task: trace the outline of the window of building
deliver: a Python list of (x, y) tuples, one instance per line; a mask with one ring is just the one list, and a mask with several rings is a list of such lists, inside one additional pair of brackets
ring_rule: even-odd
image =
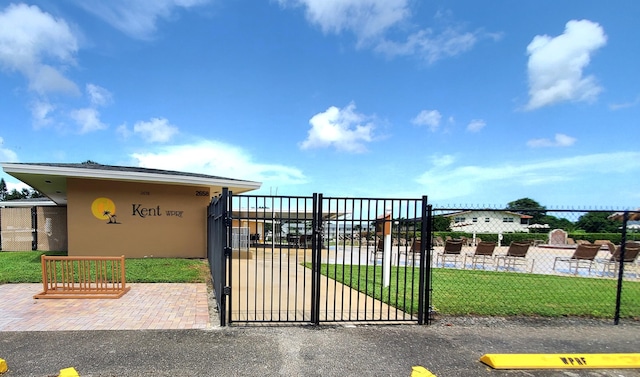
[(478, 219), (477, 217), (473, 217), (472, 220), (473, 223), (477, 223)]
[(467, 219), (464, 217), (455, 217), (454, 220), (455, 223), (461, 223), (465, 221)]
[(511, 217), (504, 217), (503, 220), (504, 223), (513, 223), (514, 221), (515, 220)]
[(486, 217), (484, 221), (486, 222), (490, 222), (490, 218), (488, 217)]

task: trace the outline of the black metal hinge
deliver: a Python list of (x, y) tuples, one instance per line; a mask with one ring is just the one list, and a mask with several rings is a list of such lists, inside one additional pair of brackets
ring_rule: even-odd
[(226, 257), (230, 257), (232, 253), (232, 248), (228, 247), (225, 247), (224, 250), (224, 256)]
[(223, 287), (223, 294), (228, 296), (229, 295), (231, 294), (231, 287), (227, 286)]

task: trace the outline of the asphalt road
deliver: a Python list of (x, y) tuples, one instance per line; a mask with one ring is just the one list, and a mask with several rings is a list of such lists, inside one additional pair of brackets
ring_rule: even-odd
[(396, 326), (338, 326), (232, 327), (196, 330), (39, 332), (0, 332), (0, 357), (7, 361), (10, 370), (1, 377), (36, 376), (56, 376), (61, 369), (74, 366), (81, 377), (110, 376), (383, 376), (411, 376), (411, 366), (422, 365), (439, 377), (458, 376), (640, 376), (640, 369), (602, 370), (494, 370), (479, 362), (479, 357), (486, 353), (640, 353), (640, 323), (630, 323), (614, 326), (609, 321), (561, 320), (450, 318), (438, 320), (433, 326), (404, 325)]

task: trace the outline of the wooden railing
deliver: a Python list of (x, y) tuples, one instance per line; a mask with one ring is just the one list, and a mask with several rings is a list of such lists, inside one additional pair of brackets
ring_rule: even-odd
[(42, 265), (42, 278), (44, 291), (34, 296), (34, 298), (119, 298), (131, 288), (126, 286), (125, 275), (125, 257), (80, 257), (47, 256), (42, 255), (41, 259)]

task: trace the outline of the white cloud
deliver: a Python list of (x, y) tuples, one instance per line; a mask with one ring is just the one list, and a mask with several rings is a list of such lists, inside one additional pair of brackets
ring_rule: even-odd
[[(479, 31), (473, 32), (465, 32), (456, 27), (449, 26), (437, 32), (430, 28), (426, 28), (412, 33), (405, 37), (406, 41), (399, 42), (388, 38), (392, 30), (401, 34), (407, 34), (401, 27), (411, 19), (410, 0), (278, 0), (281, 5), (285, 6), (289, 5), (303, 7), (308, 21), (313, 24), (319, 26), (324, 33), (340, 34), (344, 32), (352, 32), (356, 37), (358, 47), (372, 47), (375, 51), (391, 57), (416, 55), (431, 63), (446, 57), (455, 56), (471, 49), (480, 38), (488, 37), (494, 39), (499, 39), (502, 35), (495, 33), (491, 34)], [(439, 12), (436, 17), (441, 18)]]
[(610, 104), (609, 106), (610, 110), (616, 111), (617, 110), (634, 107), (640, 104), (640, 96), (635, 99), (635, 100), (630, 102), (620, 103)]
[(588, 20), (572, 20), (567, 23), (563, 34), (553, 38), (547, 35), (536, 35), (526, 49), (529, 56), (528, 66), (529, 88), (530, 99), (526, 107), (527, 111), (565, 101), (594, 101), (602, 89), (598, 85), (594, 76), (583, 77), (583, 71), (588, 65), (594, 52), (605, 45), (607, 38), (601, 26)]
[(439, 168), (443, 168), (449, 166), (450, 166), (455, 163), (455, 157), (451, 155), (442, 155), (440, 156), (432, 156), (431, 159), (432, 165)]
[(41, 95), (52, 92), (58, 92), (72, 94), (80, 94), (76, 84), (64, 76), (63, 72), (67, 65), (75, 65), (75, 55), (78, 49), (78, 44), (77, 40), (64, 20), (55, 18), (49, 14), (41, 11), (37, 6), (29, 6), (25, 4), (9, 4), (0, 14), (0, 66), (7, 70), (19, 72), (27, 78), (31, 90)]
[(168, 120), (164, 118), (152, 118), (149, 122), (141, 121), (134, 124), (133, 129), (133, 133), (138, 135), (147, 142), (152, 143), (164, 143), (170, 141), (173, 136), (179, 132), (177, 127), (170, 124)]
[(112, 103), (112, 94), (106, 89), (96, 85), (92, 84), (86, 84), (86, 91), (89, 97), (90, 103), (94, 106), (104, 106), (108, 105)]
[(572, 137), (559, 133), (555, 135), (554, 140), (551, 140), (544, 138), (528, 140), (527, 145), (530, 147), (564, 147), (573, 145), (575, 143), (576, 139)]
[(467, 32), (463, 32), (450, 28), (439, 34), (430, 29), (421, 30), (408, 36), (406, 42), (398, 42), (384, 39), (379, 42), (374, 50), (389, 56), (397, 56), (416, 55), (420, 56), (429, 63), (433, 63), (443, 58), (455, 56), (460, 54), (469, 50), (477, 43), (479, 36), (475, 33)]
[(150, 39), (156, 31), (156, 25), (159, 19), (171, 19), (179, 8), (183, 8), (187, 9), (208, 3), (210, 0), (111, 0), (107, 1), (99, 0), (76, 0), (76, 4), (88, 12), (104, 20), (113, 27), (130, 36), (137, 39)]
[(130, 156), (142, 167), (194, 172), (229, 178), (242, 179), (263, 182), (273, 182), (278, 185), (306, 183), (306, 178), (302, 172), (296, 168), (274, 164), (256, 163), (248, 152), (238, 147), (214, 141), (203, 140), (194, 144), (165, 146), (155, 152), (135, 153)]
[(281, 5), (288, 5), (301, 6), (305, 8), (306, 16), (311, 23), (319, 26), (324, 33), (330, 33), (339, 34), (346, 30), (353, 32), (357, 36), (359, 45), (385, 33), (388, 29), (409, 17), (408, 0), (344, 0), (338, 1), (316, 0), (278, 0)]
[(30, 105), (33, 121), (36, 127), (40, 127), (49, 125), (53, 121), (50, 117), (51, 112), (55, 111), (55, 107), (46, 100), (36, 100)]
[(507, 188), (512, 192), (527, 186), (542, 186), (562, 182), (569, 182), (580, 178), (586, 175), (616, 173), (630, 173), (640, 171), (640, 165), (636, 164), (640, 157), (640, 152), (617, 152), (578, 156), (517, 164), (506, 163), (493, 166), (456, 166), (453, 158), (449, 156), (436, 158), (432, 168), (417, 177), (416, 181), (423, 186), (421, 191), (428, 192), (430, 197), (439, 200), (465, 197), (474, 194), (480, 189), (494, 191), (500, 187)]
[(123, 123), (116, 128), (116, 133), (122, 137), (124, 139), (128, 139), (131, 135), (132, 133), (130, 129), (128, 128), (126, 123)]
[(423, 126), (427, 126), (430, 130), (435, 132), (439, 127), (442, 116), (438, 110), (423, 110), (414, 118), (413, 118), (411, 122), (416, 125)]
[(5, 162), (17, 162), (18, 158), (17, 154), (13, 151), (7, 148), (3, 148), (4, 141), (2, 137), (0, 137), (0, 161)]
[(80, 126), (79, 133), (83, 134), (100, 130), (107, 128), (107, 125), (103, 124), (100, 120), (100, 114), (96, 109), (92, 108), (83, 108), (81, 109), (74, 110), (70, 112), (71, 118)]
[(483, 120), (477, 119), (473, 119), (467, 126), (467, 131), (472, 132), (478, 132), (483, 128), (486, 126), (486, 122)]
[(365, 142), (370, 142), (373, 138), (372, 134), (375, 127), (372, 123), (363, 124), (369, 117), (356, 112), (354, 103), (350, 103), (347, 107), (340, 109), (334, 106), (330, 107), (324, 112), (314, 115), (309, 121), (311, 128), (308, 132), (308, 137), (299, 145), (303, 149), (321, 148), (333, 146), (338, 150), (357, 153), (366, 151)]

